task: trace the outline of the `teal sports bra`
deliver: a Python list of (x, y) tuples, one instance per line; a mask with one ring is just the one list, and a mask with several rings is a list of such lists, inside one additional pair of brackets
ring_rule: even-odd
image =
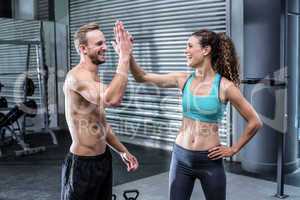
[(195, 77), (194, 71), (188, 78), (184, 86), (182, 91), (183, 95), (182, 100), (182, 104), (183, 116), (195, 120), (211, 123), (216, 123), (220, 121), (223, 116), (226, 105), (225, 103), (222, 103), (219, 97), (219, 90), (221, 78), (221, 75), (217, 73), (214, 78), (210, 93), (209, 95), (205, 96), (201, 96), (195, 95), (190, 91), (190, 87), (192, 82)]

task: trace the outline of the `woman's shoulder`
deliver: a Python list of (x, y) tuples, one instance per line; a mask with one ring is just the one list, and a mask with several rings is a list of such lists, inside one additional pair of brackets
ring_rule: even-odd
[(177, 73), (178, 83), (178, 87), (182, 90), (187, 80), (192, 74), (192, 72), (175, 72)]
[(232, 86), (235, 86), (234, 82), (221, 75), (219, 76), (221, 77), (220, 80), (221, 78), (220, 86), (224, 88), (228, 88)]
[(234, 88), (238, 88), (237, 87), (234, 83), (234, 82), (230, 80), (223, 76), (221, 76), (220, 87), (220, 99), (221, 97), (222, 101), (227, 102), (228, 98), (228, 96), (227, 91), (228, 91), (234, 87)]

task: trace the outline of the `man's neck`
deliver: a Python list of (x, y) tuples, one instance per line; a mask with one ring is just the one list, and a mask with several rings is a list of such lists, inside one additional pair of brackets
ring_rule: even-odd
[(79, 65), (86, 70), (91, 71), (89, 72), (96, 73), (97, 75), (98, 71), (98, 65), (96, 65), (90, 61), (86, 59), (81, 59)]

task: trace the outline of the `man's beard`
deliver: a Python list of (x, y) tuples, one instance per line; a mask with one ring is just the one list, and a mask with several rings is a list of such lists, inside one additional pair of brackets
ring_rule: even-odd
[(88, 55), (91, 60), (93, 64), (97, 65), (101, 65), (99, 64), (105, 63), (105, 61), (102, 61), (98, 59), (98, 55), (96, 54), (91, 54), (93, 55)]

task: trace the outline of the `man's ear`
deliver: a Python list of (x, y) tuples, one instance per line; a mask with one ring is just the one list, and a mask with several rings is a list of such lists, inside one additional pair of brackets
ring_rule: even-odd
[(80, 52), (84, 54), (85, 56), (87, 53), (87, 49), (86, 45), (81, 44), (79, 47)]
[(206, 56), (210, 54), (211, 52), (211, 46), (207, 45), (209, 46), (204, 47), (204, 55)]

